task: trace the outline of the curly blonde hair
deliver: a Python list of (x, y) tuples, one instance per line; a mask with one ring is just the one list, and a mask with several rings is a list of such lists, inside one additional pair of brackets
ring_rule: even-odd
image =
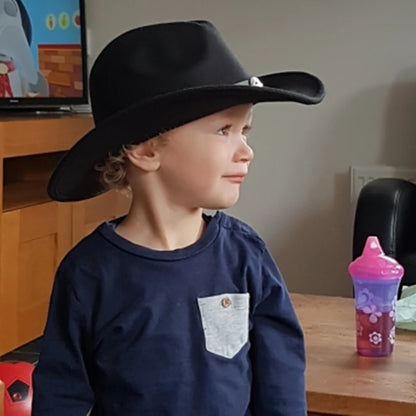
[(117, 190), (127, 189), (129, 184), (126, 177), (127, 151), (133, 149), (134, 145), (123, 145), (118, 152), (110, 153), (106, 159), (102, 162), (97, 164), (94, 168), (101, 174), (99, 175), (100, 183), (107, 189), (119, 189)]

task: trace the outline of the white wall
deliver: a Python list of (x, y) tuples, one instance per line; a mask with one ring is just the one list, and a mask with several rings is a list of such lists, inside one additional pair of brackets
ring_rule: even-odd
[(326, 84), (327, 96), (321, 106), (309, 107), (293, 104), (261, 104), (256, 107), (254, 130), (250, 139), (256, 154), (249, 177), (244, 186), (240, 203), (230, 211), (254, 226), (266, 241), (282, 271), (290, 290), (313, 293), (347, 295), (351, 293), (347, 266), (351, 258), (352, 218), (349, 201), (349, 166), (380, 164), (415, 167), (416, 157), (416, 0), (215, 0), (87, 0), (87, 17), (90, 34), (91, 61), (109, 40), (121, 32), (136, 26), (171, 20), (206, 19), (213, 21), (247, 70), (253, 74), (290, 70), (308, 70), (320, 76)]

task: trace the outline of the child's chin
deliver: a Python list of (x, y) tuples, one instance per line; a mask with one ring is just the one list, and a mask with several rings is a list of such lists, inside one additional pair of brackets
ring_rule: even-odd
[(208, 206), (204, 206), (203, 209), (216, 210), (223, 210), (229, 208), (230, 208), (235, 205), (238, 201), (239, 198), (238, 197), (236, 198), (231, 200), (218, 202), (217, 204), (209, 204)]

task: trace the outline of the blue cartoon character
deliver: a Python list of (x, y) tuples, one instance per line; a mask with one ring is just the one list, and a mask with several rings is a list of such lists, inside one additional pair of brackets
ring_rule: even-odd
[(0, 0), (0, 98), (13, 97), (28, 97), (49, 96), (49, 88), (46, 79), (36, 69), (30, 48), (32, 33), (32, 29), (29, 16), (21, 0)]

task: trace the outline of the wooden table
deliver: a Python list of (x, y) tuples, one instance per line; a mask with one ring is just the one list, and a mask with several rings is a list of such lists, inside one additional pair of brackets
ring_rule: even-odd
[(384, 416), (416, 416), (416, 332), (397, 330), (393, 354), (389, 357), (373, 358), (358, 356), (355, 347), (355, 312), (353, 299), (337, 297), (291, 294), (291, 298), (304, 331), (307, 356), (307, 369), (306, 374), (308, 409), (310, 415)]

